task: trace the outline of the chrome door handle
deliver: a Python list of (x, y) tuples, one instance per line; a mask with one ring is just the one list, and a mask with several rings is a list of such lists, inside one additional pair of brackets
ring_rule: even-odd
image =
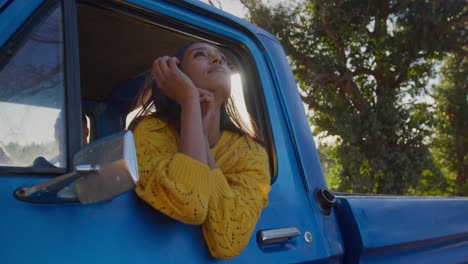
[(259, 231), (257, 234), (257, 241), (260, 246), (277, 243), (280, 243), (288, 241), (297, 236), (301, 236), (299, 230), (295, 227), (287, 227), (289, 228), (272, 229)]

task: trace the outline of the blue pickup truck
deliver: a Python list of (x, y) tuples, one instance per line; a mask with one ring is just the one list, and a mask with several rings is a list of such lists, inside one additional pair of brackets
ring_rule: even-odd
[[(154, 58), (171, 53), (186, 43), (199, 39), (216, 45), (228, 55), (234, 66), (233, 84), (240, 103), (256, 122), (262, 135), (266, 139), (271, 168), (271, 189), (268, 206), (263, 212), (249, 243), (241, 255), (226, 261), (238, 263), (403, 263), (468, 263), (468, 198), (432, 198), (337, 194), (328, 190), (308, 123), (286, 55), (279, 41), (269, 33), (245, 21), (198, 1), (104, 0), (0, 0), (0, 263), (197, 263), (220, 262), (210, 256), (199, 226), (186, 225), (168, 218), (143, 202), (130, 189), (137, 177), (132, 170), (131, 133), (124, 133), (135, 107), (135, 97)], [(104, 190), (91, 188), (97, 182), (73, 183), (79, 173), (92, 173), (96, 168), (85, 164), (111, 155), (116, 143), (125, 144), (127, 172), (133, 179), (126, 187), (103, 197)], [(73, 188), (84, 187), (90, 200), (73, 198)], [(89, 138), (83, 138), (85, 127), (89, 134)]]

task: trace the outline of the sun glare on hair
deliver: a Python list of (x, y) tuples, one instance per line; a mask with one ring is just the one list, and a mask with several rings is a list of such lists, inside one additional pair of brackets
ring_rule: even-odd
[(245, 102), (242, 85), (241, 75), (236, 73), (231, 75), (231, 91), (233, 100), (236, 107), (240, 115), (244, 122), (248, 127), (250, 129), (252, 129), (251, 121), (247, 109)]

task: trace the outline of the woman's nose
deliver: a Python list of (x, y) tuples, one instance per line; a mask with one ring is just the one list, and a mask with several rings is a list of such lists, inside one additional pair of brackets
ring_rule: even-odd
[(221, 55), (219, 54), (213, 54), (211, 60), (212, 63), (224, 64), (224, 60), (223, 60)]

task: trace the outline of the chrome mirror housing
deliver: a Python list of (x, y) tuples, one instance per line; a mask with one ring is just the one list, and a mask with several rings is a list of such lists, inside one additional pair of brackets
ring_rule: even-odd
[(135, 146), (132, 131), (124, 131), (99, 140), (88, 145), (79, 151), (74, 157), (74, 171), (70, 173), (54, 178), (42, 183), (28, 187), (19, 188), (14, 192), (15, 197), (23, 201), (37, 203), (56, 203), (79, 202), (83, 204), (88, 204), (111, 200), (114, 197), (133, 189), (138, 181), (138, 171)]

